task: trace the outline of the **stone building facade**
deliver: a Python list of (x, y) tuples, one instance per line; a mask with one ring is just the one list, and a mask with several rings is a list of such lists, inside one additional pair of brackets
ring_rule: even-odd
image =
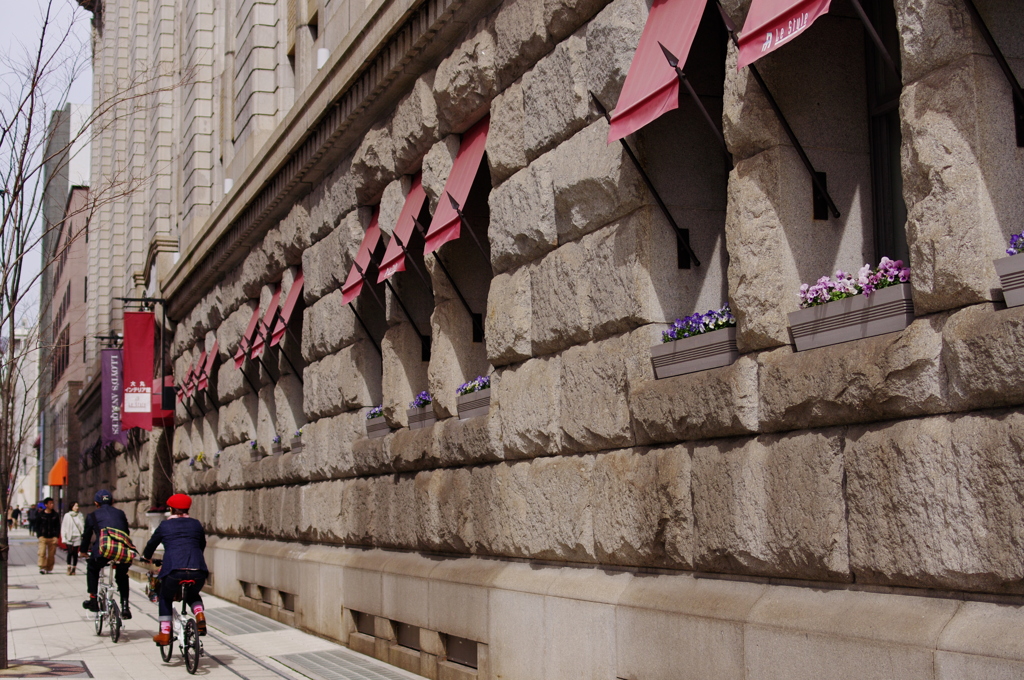
[[(96, 79), (102, 83), (128, 44), (115, 35), (146, 36), (187, 79), (141, 119), (137, 162), (169, 145), (168, 188), (118, 219), (164, 224), (180, 252), (138, 259), (136, 287), (165, 297), (174, 377), (182, 389), (170, 452), (173, 486), (196, 497), (193, 513), (209, 528), (212, 592), (431, 678), (1011, 678), (1024, 674), (1022, 508), (1024, 375), (1018, 345), (1024, 312), (1004, 307), (994, 266), (1024, 213), (1024, 159), (1010, 87), (962, 0), (899, 0), (864, 3), (901, 76), (889, 76), (852, 5), (839, 0), (804, 33), (756, 64), (836, 205), (838, 218), (822, 210), (802, 161), (748, 67), (742, 69), (714, 4), (706, 9), (684, 70), (724, 136), (728, 160), (690, 99), (627, 139), (650, 178), (653, 193), (591, 99), (614, 109), (650, 9), (642, 0), (236, 1), (110, 0), (97, 8)], [(786, 314), (797, 309), (800, 284), (886, 256), (908, 260), (915, 318), (904, 331), (795, 353)], [(423, 222), (446, 208), (445, 188), (464, 139), (487, 124), (485, 159), (466, 188), (460, 237), (422, 258), (422, 237), (407, 242), (411, 265), (384, 284), (351, 276), (368, 229), (392, 238), (408, 193), (420, 184), (427, 198)], [(672, 319), (727, 303), (736, 315), (739, 358), (729, 366), (655, 381), (650, 350)], [(976, 3), (1013, 69), (1024, 69), (1024, 10), (1010, 3)], [(492, 378), (488, 415), (458, 419), (456, 387), (480, 374)], [(422, 389), (431, 392), (434, 425), (411, 429), (406, 405)], [(654, 192), (686, 232), (699, 264), (682, 254)], [(366, 413), (380, 404), (390, 434), (368, 438)], [(725, 0), (723, 11), (741, 27), (750, 2)], [(289, 297), (296, 302), (287, 321), (274, 313)], [(253, 333), (267, 346), (253, 357)]]

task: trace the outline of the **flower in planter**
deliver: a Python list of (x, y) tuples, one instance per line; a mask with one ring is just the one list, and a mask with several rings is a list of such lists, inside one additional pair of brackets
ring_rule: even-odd
[(303, 428), (300, 427), (299, 429), (295, 430), (294, 435), (293, 433), (293, 438), (300, 438), (303, 434)]
[(193, 468), (195, 467), (196, 459), (195, 457), (191, 457), (189, 460), (189, 466)]
[(823, 275), (814, 285), (802, 284), (799, 294), (801, 308), (806, 308), (862, 294), (868, 296), (874, 291), (909, 281), (910, 269), (903, 266), (903, 262), (899, 260), (894, 261), (884, 256), (876, 269), (866, 264), (858, 271), (856, 279), (851, 274), (838, 270), (833, 279)]
[(462, 396), (490, 388), (490, 376), (478, 376), (477, 378), (461, 385), (457, 389), (457, 395)]
[(196, 455), (195, 459), (195, 462), (201, 463), (205, 463), (206, 461), (205, 455), (203, 451), (201, 451)]
[(281, 436), (276, 434), (273, 438), (272, 442), (275, 444), (280, 444), (281, 442)]
[(257, 448), (257, 444), (256, 440), (250, 440), (249, 444), (251, 449), (255, 449)]
[(214, 458), (214, 462), (215, 464), (220, 461), (218, 460), (220, 459), (222, 454), (222, 450), (219, 450), (215, 453)]
[(381, 404), (370, 409), (366, 415), (366, 419), (369, 420), (377, 418), (383, 416), (383, 408)]
[(432, 397), (428, 391), (425, 390), (416, 395), (413, 401), (409, 403), (409, 408), (421, 408), (432, 404)]
[(1023, 251), (1024, 251), (1024, 233), (1016, 234), (1010, 236), (1010, 245), (1006, 252), (1009, 255), (1016, 255)]
[(720, 310), (710, 310), (704, 314), (698, 313), (676, 320), (667, 330), (663, 331), (662, 342), (669, 342), (726, 328), (736, 326), (736, 319), (732, 314), (728, 302)]

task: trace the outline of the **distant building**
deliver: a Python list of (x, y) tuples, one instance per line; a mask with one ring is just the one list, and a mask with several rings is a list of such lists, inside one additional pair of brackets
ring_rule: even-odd
[(26, 328), (20, 327), (15, 330), (15, 353), (20, 356), (19, 367), (21, 374), (16, 387), (17, 392), (14, 404), (17, 413), (22, 415), (23, 425), (21, 453), (17, 462), (16, 473), (11, 500), (12, 506), (24, 508), (37, 502), (39, 498), (38, 453), (39, 440), (37, 423), (38, 385), (38, 353), (36, 349), (36, 328)]

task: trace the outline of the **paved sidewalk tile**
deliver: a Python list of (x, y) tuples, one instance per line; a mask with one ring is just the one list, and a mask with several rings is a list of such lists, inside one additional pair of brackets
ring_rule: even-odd
[[(105, 680), (153, 680), (188, 677), (182, 657), (176, 649), (170, 663), (164, 663), (150, 637), (157, 631), (157, 607), (145, 598), (141, 586), (132, 581), (133, 620), (125, 621), (120, 641), (112, 644), (104, 625), (104, 636), (95, 635), (91, 614), (80, 607), (86, 593), (84, 562), (80, 562), (76, 576), (67, 576), (62, 552), (52, 574), (40, 575), (36, 566), (36, 541), (23, 530), (16, 530), (11, 537), (8, 601), (24, 603), (10, 611), (8, 645), (11, 660), (65, 662), (64, 671), (46, 677), (89, 677)], [(414, 680), (419, 677), (354, 652), (342, 646), (289, 627), (284, 627), (255, 613), (213, 596), (204, 595), (210, 634), (203, 639), (205, 653), (197, 675), (214, 680), (225, 678), (251, 680), (320, 680), (325, 677), (361, 680), (366, 674), (337, 672), (303, 674), (275, 659), (283, 656), (293, 667), (295, 655), (310, 655), (351, 660), (365, 668), (377, 668), (382, 676)], [(20, 670), (15, 673), (0, 671), (0, 680), (12, 677), (34, 677)], [(218, 612), (224, 615), (224, 630), (217, 628)], [(233, 634), (241, 630), (265, 631)], [(88, 674), (80, 672), (83, 663)]]

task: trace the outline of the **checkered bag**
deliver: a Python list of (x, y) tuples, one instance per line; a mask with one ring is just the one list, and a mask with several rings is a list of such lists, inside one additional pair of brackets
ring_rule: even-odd
[(99, 552), (100, 556), (116, 564), (131, 563), (133, 554), (137, 552), (128, 534), (118, 529), (105, 527), (100, 530), (99, 539)]

